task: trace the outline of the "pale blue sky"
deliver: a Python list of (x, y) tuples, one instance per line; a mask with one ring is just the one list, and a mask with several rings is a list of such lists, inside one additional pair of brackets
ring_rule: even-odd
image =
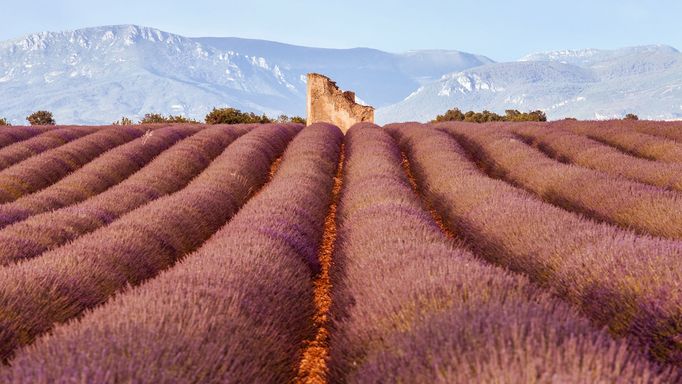
[(111, 0), (107, 1), (85, 0), (0, 0), (1, 15), (0, 40), (14, 38), (28, 33), (46, 30), (61, 30), (112, 24), (140, 24), (188, 36), (232, 36), (273, 40), (302, 45), (337, 48), (370, 47), (395, 52), (417, 49), (456, 49), (486, 55), (496, 60), (513, 60), (531, 52), (570, 48), (611, 48), (647, 44), (668, 44), (682, 50), (682, 0), (584, 0), (554, 1), (526, 0), (520, 1), (486, 0), (447, 1), (425, 0), (414, 1), (364, 0), (325, 1), (321, 0), (245, 0), (241, 1), (189, 0), (178, 2), (154, 0)]

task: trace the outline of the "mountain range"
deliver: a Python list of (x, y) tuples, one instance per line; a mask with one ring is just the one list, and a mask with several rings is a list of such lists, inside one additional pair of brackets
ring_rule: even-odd
[(584, 119), (600, 119), (619, 118), (630, 112), (648, 119), (669, 120), (682, 118), (682, 53), (671, 47), (659, 45), (627, 48), (615, 50), (570, 50), (531, 54), (516, 62), (488, 64), (444, 75), (440, 79), (422, 86), (400, 102), (377, 111), (377, 120), (427, 120), (455, 105), (464, 110), (488, 110), (499, 112), (509, 109), (528, 110), (543, 110), (550, 119), (573, 117)]
[(51, 110), (60, 124), (108, 124), (125, 115), (135, 120), (150, 112), (188, 116), (201, 120), (211, 108), (228, 106), (273, 116), (284, 114), (305, 116), (305, 75), (310, 72), (322, 73), (334, 79), (341, 88), (355, 91), (361, 102), (375, 106), (378, 123), (409, 120), (426, 121), (452, 107), (502, 112), (506, 109), (543, 110), (553, 119), (570, 116), (585, 119), (611, 118), (634, 112), (644, 118), (682, 119), (682, 54), (669, 46), (650, 46), (608, 50), (571, 50), (531, 54), (515, 62), (498, 63), (485, 56), (450, 50), (423, 50), (397, 54), (368, 48), (340, 49), (310, 48), (268, 41), (236, 38), (191, 38), (136, 25), (118, 25), (59, 32), (43, 32), (0, 43), (0, 115), (14, 124), (24, 124), (27, 114), (40, 109)]

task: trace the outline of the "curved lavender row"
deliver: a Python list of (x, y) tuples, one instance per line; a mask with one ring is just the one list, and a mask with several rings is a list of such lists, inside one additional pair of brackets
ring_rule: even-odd
[(70, 127), (56, 128), (26, 140), (18, 142), (0, 149), (0, 170), (4, 169), (10, 166), (36, 155), (63, 145), (70, 142), (98, 131), (101, 127), (76, 126)]
[(346, 145), (348, 156), (343, 193), (338, 213), (340, 230), (335, 257), (333, 311), (336, 315), (331, 340), (331, 382), (366, 383), (383, 382), (426, 383), (443, 382), (450, 383), (495, 382), (504, 377), (505, 382), (549, 382), (558, 378), (566, 382), (666, 382), (672, 378), (670, 372), (657, 373), (660, 369), (621, 342), (612, 340), (606, 331), (597, 329), (573, 309), (532, 285), (526, 278), (483, 263), (445, 237), (412, 189), (400, 165), (401, 157), (398, 147), (387, 132), (367, 125), (357, 125), (348, 132)]
[[(149, 202), (184, 188), (192, 179), (207, 167), (226, 147), (247, 130), (242, 125), (232, 127), (209, 127), (175, 145), (161, 154), (146, 166), (119, 184), (102, 193), (80, 203), (54, 211), (36, 215), (0, 230), (0, 265), (4, 265), (17, 261), (34, 257), (105, 225), (110, 223), (121, 216)], [(4, 222), (17, 221), (22, 219), (20, 215), (11, 216), (0, 219)]]
[(439, 124), (435, 126), (456, 136), (460, 142), (476, 159), (481, 161), (489, 174), (499, 176), (536, 194), (547, 201), (571, 211), (575, 211), (596, 219), (609, 222), (642, 233), (674, 239), (682, 239), (682, 194), (584, 168), (558, 162), (548, 157), (538, 150), (527, 145), (510, 133), (494, 126), (479, 127), (468, 124)]
[(555, 289), (558, 295), (580, 307), (583, 313), (598, 323), (606, 325), (616, 334), (631, 334), (657, 358), (678, 365), (682, 363), (682, 270), (682, 242), (636, 235), (612, 226), (584, 219), (580, 216), (537, 200), (527, 193), (501, 181), (485, 176), (470, 162), (455, 140), (444, 132), (426, 126), (410, 124), (386, 126), (400, 141), (401, 148), (408, 154), (415, 175), (428, 199), (442, 216), (448, 226), (467, 239), (476, 253), (490, 261), (526, 274), (533, 280)]
[[(205, 129), (212, 128), (221, 128), (226, 129), (233, 130), (241, 135), (249, 132), (256, 128), (260, 127), (263, 124), (255, 123), (250, 124), (213, 124), (209, 125), (205, 124), (200, 125)], [(280, 124), (283, 125), (290, 126), (294, 126), (297, 124), (291, 123)]]
[(600, 124), (597, 122), (580, 122), (563, 121), (550, 123), (555, 127), (568, 130), (575, 133), (584, 135), (634, 155), (652, 160), (670, 163), (682, 163), (682, 144), (670, 139), (643, 133), (631, 128), (630, 126), (621, 124)]
[(24, 140), (27, 140), (33, 137), (54, 129), (64, 128), (65, 127), (45, 126), (5, 126), (0, 128), (0, 148), (2, 148)]
[(85, 310), (104, 303), (109, 297), (131, 285), (136, 285), (169, 267), (180, 258), (196, 249), (228, 220), (268, 177), (270, 165), (283, 150), (299, 128), (270, 126), (259, 128), (239, 138), (231, 145), (183, 190), (161, 198), (129, 213), (107, 226), (32, 260), (0, 268), (0, 331), (0, 359), (7, 359), (17, 347), (31, 343), (35, 337), (50, 330), (56, 324), (61, 323), (79, 315)]
[(522, 137), (551, 157), (562, 162), (569, 162), (573, 164), (628, 178), (632, 180), (660, 187), (682, 191), (682, 164), (666, 163), (653, 161), (629, 155), (609, 146), (572, 132), (555, 128), (551, 125), (519, 124), (504, 124), (506, 129)]
[(638, 121), (630, 121), (629, 124), (622, 122), (615, 123), (618, 125), (624, 125), (629, 128), (633, 129), (638, 132), (650, 135), (662, 137), (677, 141), (678, 142), (682, 141), (682, 122), (678, 121), (655, 121), (642, 120)]
[(0, 228), (39, 213), (54, 210), (80, 202), (100, 193), (121, 182), (151, 161), (162, 152), (177, 142), (199, 131), (200, 127), (193, 125), (186, 126), (173, 126), (157, 130), (150, 134), (106, 152), (91, 162), (52, 185), (36, 193), (22, 197), (10, 203), (0, 205)]
[(621, 132), (638, 132), (642, 134), (673, 140), (678, 142), (682, 141), (682, 122), (678, 121), (633, 120), (585, 121), (564, 121), (560, 120), (541, 124), (554, 128), (565, 129), (572, 126), (580, 126), (582, 130), (588, 130), (592, 131), (605, 129), (605, 127), (610, 130), (617, 130)]
[(35, 156), (0, 171), (0, 203), (12, 202), (22, 196), (35, 192), (53, 184), (75, 170), (81, 167), (107, 151), (141, 136), (145, 133), (144, 128), (122, 127), (101, 129), (96, 132), (51, 150)]
[(342, 136), (338, 128), (317, 124), (303, 130), (288, 147), (274, 179), (242, 208), (240, 212), (197, 251), (169, 270), (139, 287), (119, 296), (85, 316), (82, 320), (62, 326), (19, 353), (6, 370), (0, 373), (0, 381), (9, 383), (81, 382), (127, 382), (146, 383), (197, 382), (215, 383), (224, 382), (291, 382), (303, 340), (312, 335), (313, 291), (309, 261), (315, 258), (319, 246)]

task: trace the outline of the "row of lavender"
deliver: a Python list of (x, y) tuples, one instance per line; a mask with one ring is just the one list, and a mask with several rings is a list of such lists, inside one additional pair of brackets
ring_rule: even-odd
[[(0, 228), (33, 215), (75, 204), (94, 196), (121, 182), (139, 170), (161, 153), (179, 141), (198, 132), (199, 127), (188, 126), (173, 126), (157, 130), (150, 134), (109, 150), (57, 182), (35, 193), (26, 195), (10, 203), (0, 205)], [(56, 133), (61, 130), (56, 130), (48, 133)], [(77, 141), (75, 145), (80, 145), (81, 141)], [(44, 135), (36, 137), (41, 139)]]
[[(303, 342), (313, 335), (313, 277), (318, 268), (317, 255), (343, 136), (336, 126), (317, 124), (303, 130), (288, 147), (272, 181), (204, 245), (173, 268), (141, 286), (115, 298), (78, 321), (55, 329), (53, 333), (18, 353), (11, 366), (0, 373), (3, 382), (145, 382), (154, 383), (177, 382), (289, 382), (294, 376)], [(261, 172), (253, 167), (269, 165), (268, 159), (277, 151), (258, 142), (291, 134), (258, 129), (228, 147), (241, 157), (230, 159), (242, 169), (225, 170), (224, 176), (239, 171), (244, 178)], [(228, 198), (221, 200), (226, 207), (232, 206)], [(260, 152), (270, 153), (260, 158), (254, 156)]]
[[(53, 184), (64, 177), (88, 163), (107, 151), (144, 135), (146, 131), (143, 127), (121, 127), (117, 129), (99, 129), (93, 133), (48, 151), (43, 152), (6, 168), (0, 171), (0, 203), (5, 203), (13, 201), (21, 197), (38, 191)], [(52, 134), (52, 131), (45, 134)]]
[[(18, 127), (4, 126), (0, 128), (0, 148), (2, 148), (23, 141), (27, 140), (44, 133), (57, 129), (55, 126), (24, 126)], [(61, 126), (58, 128), (66, 128)]]
[(596, 129), (607, 127), (623, 130), (632, 130), (649, 135), (655, 136), (680, 142), (682, 139), (682, 124), (678, 121), (663, 121), (643, 120), (639, 121), (625, 120), (597, 121), (581, 122), (567, 120), (549, 123), (551, 126), (562, 127), (580, 125), (587, 127), (598, 128)]
[(442, 124), (437, 125), (455, 136), (473, 158), (492, 176), (501, 178), (530, 191), (549, 201), (566, 209), (582, 213), (594, 218), (653, 235), (677, 239), (682, 239), (682, 195), (674, 191), (667, 191), (660, 188), (570, 164), (565, 164), (548, 157), (540, 151), (526, 144), (512, 134), (496, 126), (473, 127), (467, 124)]
[[(675, 372), (652, 365), (623, 341), (617, 342), (569, 307), (518, 275), (481, 263), (459, 244), (444, 236), (413, 190), (400, 165), (400, 149), (388, 133), (371, 126), (354, 127), (346, 137), (347, 161), (339, 212), (339, 237), (334, 258), (333, 322), (330, 349), (330, 382), (440, 381), (453, 382), (487, 381), (504, 377), (510, 381), (598, 381), (665, 382), (678, 379)], [(52, 382), (56, 381), (117, 382), (238, 381), (283, 382), (293, 379), (303, 343), (313, 335), (313, 276), (317, 269), (317, 256), (342, 137), (337, 128), (320, 125), (303, 130), (290, 145), (272, 182), (196, 252), (165, 273), (87, 314), (82, 320), (58, 327), (53, 333), (21, 351), (1, 376), (7, 382)], [(394, 132), (406, 150), (415, 141), (400, 130)], [(438, 147), (441, 137), (433, 136), (420, 143)]]
[[(662, 373), (623, 341), (616, 342), (603, 330), (595, 327), (575, 310), (521, 276), (481, 262), (459, 243), (445, 237), (413, 190), (401, 166), (401, 154), (397, 144), (387, 132), (376, 127), (356, 126), (348, 132), (346, 145), (348, 158), (339, 210), (339, 235), (332, 273), (334, 323), (331, 339), (331, 382), (373, 383), (378, 382), (439, 382), (448, 383), (495, 382), (665, 382), (679, 378), (670, 371)], [(418, 146), (430, 151), (429, 161), (442, 168), (448, 159), (441, 151), (443, 138), (425, 133), (422, 127), (391, 130), (416, 162), (417, 175), (425, 172), (415, 150)], [(452, 178), (453, 183), (466, 182)]]
[(300, 126), (277, 126), (265, 125), (240, 137), (184, 188), (174, 193), (154, 200), (111, 223), (60, 247), (25, 262), (6, 266), (0, 269), (0, 309), (0, 357), (7, 360), (16, 348), (30, 343), (38, 336), (50, 330), (54, 325), (78, 316), (88, 309), (101, 304), (114, 294), (154, 276), (197, 248), (227, 221), (267, 179), (271, 164), (282, 152), (291, 138), (298, 132)]
[[(443, 216), (448, 226), (465, 238), (476, 253), (489, 261), (527, 275), (534, 281), (552, 289), (599, 324), (607, 325), (617, 335), (629, 335), (658, 359), (679, 365), (682, 361), (682, 265), (679, 261), (682, 256), (682, 242), (637, 235), (632, 232), (596, 222), (543, 202), (534, 196), (499, 180), (491, 179), (467, 158), (468, 154), (449, 133), (420, 126), (388, 127), (404, 138), (403, 147), (410, 157), (418, 179), (429, 199)], [(462, 129), (450, 126), (444, 129), (466, 139), (474, 137), (479, 144), (487, 144), (475, 133), (462, 134)], [(538, 169), (526, 168), (526, 173), (538, 173)]]
[[(666, 275), (662, 267), (679, 256), (677, 242), (651, 239), (579, 218), (481, 173), (450, 135), (422, 126), (391, 126), (390, 130), (408, 155), (425, 197), (483, 258), (526, 273), (550, 291), (543, 293), (526, 279), (486, 265), (442, 235), (401, 172), (399, 148), (387, 133), (370, 127), (355, 127), (347, 137), (348, 160), (339, 218), (340, 236), (335, 259), (334, 319), (330, 364), (332, 381), (469, 381), (473, 376), (485, 380), (507, 374), (509, 379), (615, 381), (620, 375), (634, 382), (679, 381), (679, 371), (663, 371), (641, 359), (625, 342), (615, 342), (567, 306), (548, 296), (555, 291), (598, 323), (609, 325), (616, 333), (629, 333), (658, 357), (679, 364), (679, 293), (674, 283), (681, 275), (674, 265)], [(292, 378), (302, 342), (313, 333), (312, 276), (318, 269), (316, 256), (341, 138), (336, 128), (309, 128), (292, 142), (274, 182), (194, 255), (166, 273), (88, 314), (82, 322), (73, 322), (21, 352), (5, 375), (6, 381), (124, 381), (132, 379), (156, 382), (186, 380), (221, 381), (259, 377), (264, 381), (282, 382)], [(29, 344), (36, 335), (104, 301), (127, 283), (143, 282), (199, 245), (232, 215), (211, 222), (212, 208), (174, 212), (155, 202), (157, 209), (136, 209), (141, 203), (107, 220), (97, 211), (99, 203), (91, 205), (90, 219), (100, 223), (76, 234), (73, 239), (104, 225), (94, 233), (28, 262), (9, 267), (1, 279), (23, 271), (26, 284), (13, 292), (27, 291), (37, 301), (47, 294), (48, 317), (28, 327), (18, 326), (26, 300), (0, 314), (0, 327), (15, 326), (18, 345)], [(194, 182), (168, 199), (176, 205), (198, 198), (210, 205), (213, 188), (182, 195)], [(30, 292), (26, 265), (37, 265), (33, 277), (49, 286)], [(90, 338), (102, 340), (121, 334), (120, 344), (95, 344), (78, 354)], [(25, 232), (34, 236), (55, 226), (37, 220)], [(144, 183), (109, 197), (109, 209), (115, 210), (117, 199), (144, 187)], [(209, 131), (205, 130), (178, 143), (134, 175), (140, 174), (170, 151)], [(259, 162), (243, 154), (232, 158), (242, 168)], [(209, 230), (187, 230), (207, 213)], [(231, 204), (234, 191), (230, 188), (215, 204)], [(562, 228), (580, 233), (567, 239), (553, 237)], [(89, 260), (103, 249), (112, 260)], [(137, 350), (137, 366), (122, 358)], [(68, 258), (68, 252), (81, 251), (73, 245), (83, 245), (86, 253)], [(645, 249), (655, 254), (636, 266)], [(72, 211), (72, 221), (87, 212), (81, 208)], [(65, 242), (55, 235), (46, 249)], [(149, 182), (164, 176), (160, 166)], [(405, 284), (405, 275), (416, 275), (413, 284)], [(147, 232), (145, 217), (157, 225)], [(2, 293), (0, 307), (11, 301)], [(597, 305), (606, 297), (606, 312)], [(622, 269), (618, 252), (626, 253)], [(185, 225), (182, 235), (173, 225)], [(106, 195), (117, 186), (83, 203)], [(657, 294), (651, 303), (648, 288)], [(164, 361), (148, 375), (149, 367)], [(223, 303), (226, 290), (232, 298)], [(114, 238), (113, 246), (101, 246)]]
[(615, 147), (627, 153), (654, 160), (670, 163), (682, 163), (682, 136), (679, 123), (649, 122), (644, 122), (633, 124), (624, 124), (617, 122), (607, 122), (601, 123), (597, 122), (585, 123), (557, 122), (549, 125), (581, 134), (593, 139)]
[[(61, 127), (45, 131), (44, 133), (33, 136), (15, 135), (16, 139), (27, 138), (24, 140), (8, 143), (0, 149), (0, 169), (4, 169), (28, 158), (55, 148), (93, 133), (103, 128), (100, 127), (79, 126), (74, 127)], [(26, 132), (26, 129), (12, 129), (12, 131)], [(30, 132), (41, 132), (31, 130)]]
[[(86, 166), (53, 186), (9, 204), (0, 205), (0, 226), (11, 224), (0, 231), (0, 266), (38, 256), (44, 252), (57, 247), (108, 224), (125, 214), (159, 198), (180, 190), (205, 169), (231, 143), (250, 127), (235, 127), (228, 129), (221, 127), (210, 127), (182, 140), (157, 156), (148, 164), (118, 184), (84, 201), (58, 209), (38, 214), (45, 207), (57, 208), (55, 201), (75, 201), (81, 194), (77, 187), (71, 194), (67, 188), (59, 188), (60, 185), (78, 185), (80, 180), (89, 179), (89, 174), (96, 176), (91, 180), (91, 190), (100, 189), (102, 184), (108, 184), (107, 179), (114, 176), (101, 172), (110, 168), (106, 162), (97, 162), (94, 167)], [(167, 141), (161, 130), (153, 136), (163, 142)], [(118, 169), (118, 173), (127, 173), (133, 169), (127, 167)], [(45, 201), (40, 198), (47, 194), (56, 198)], [(175, 136), (176, 128), (170, 128), (171, 141)], [(143, 142), (144, 151), (149, 150)]]
[(661, 188), (682, 191), (682, 163), (667, 163), (629, 155), (611, 146), (570, 131), (554, 124), (543, 125), (535, 124), (505, 124), (497, 126), (513, 133), (529, 144), (537, 148), (546, 155), (563, 163), (568, 163), (622, 177), (638, 182), (653, 185)]

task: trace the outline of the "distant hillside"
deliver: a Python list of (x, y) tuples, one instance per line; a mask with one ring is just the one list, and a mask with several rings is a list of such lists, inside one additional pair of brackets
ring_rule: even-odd
[(682, 119), (682, 53), (669, 46), (647, 46), (610, 50), (584, 49), (529, 54), (517, 62), (497, 63), (484, 56), (455, 51), (429, 50), (395, 54), (367, 48), (343, 49), (310, 48), (268, 41), (233, 38), (189, 38), (146, 27), (122, 25), (98, 27), (64, 32), (43, 32), (0, 43), (0, 117), (7, 117), (13, 124), (24, 124), (26, 115), (38, 109), (53, 111), (58, 124), (108, 124), (124, 115), (138, 120), (145, 113), (179, 114), (201, 120), (213, 106), (227, 106), (271, 115), (305, 115), (305, 74), (312, 72), (322, 73), (336, 80), (341, 88), (354, 90), (362, 101), (378, 108), (376, 115), (378, 123), (398, 121), (426, 121), (455, 106), (463, 110), (489, 110), (502, 113), (505, 109), (544, 110), (550, 119), (569, 117), (592, 119), (620, 117), (630, 112), (651, 119)]
[(501, 112), (507, 109), (532, 110), (541, 109), (552, 119), (575, 117), (583, 119), (600, 119), (621, 117), (628, 113), (634, 113), (649, 119), (682, 119), (682, 54), (674, 48), (666, 46), (644, 46), (614, 50), (571, 50), (531, 54), (514, 63), (495, 63), (444, 75), (439, 80), (422, 86), (400, 103), (379, 109), (377, 119), (381, 122), (411, 120), (425, 121), (454, 106), (467, 110), (488, 110)]
[(303, 47), (267, 41), (232, 38), (188, 38), (150, 28), (131, 25), (97, 27), (65, 32), (43, 32), (0, 43), (0, 115), (21, 124), (28, 113), (37, 109), (52, 110), (58, 123), (109, 123), (125, 115), (136, 119), (148, 112), (180, 114), (200, 119), (214, 106), (229, 106), (274, 116), (283, 113), (294, 115), (305, 115), (305, 73), (320, 72), (333, 77), (341, 87), (355, 90), (364, 101), (378, 107), (389, 105), (400, 101), (422, 84), (438, 79), (443, 73), (461, 70), (493, 62), (486, 57), (454, 51), (417, 51), (404, 54), (395, 54), (363, 48), (341, 50)]

